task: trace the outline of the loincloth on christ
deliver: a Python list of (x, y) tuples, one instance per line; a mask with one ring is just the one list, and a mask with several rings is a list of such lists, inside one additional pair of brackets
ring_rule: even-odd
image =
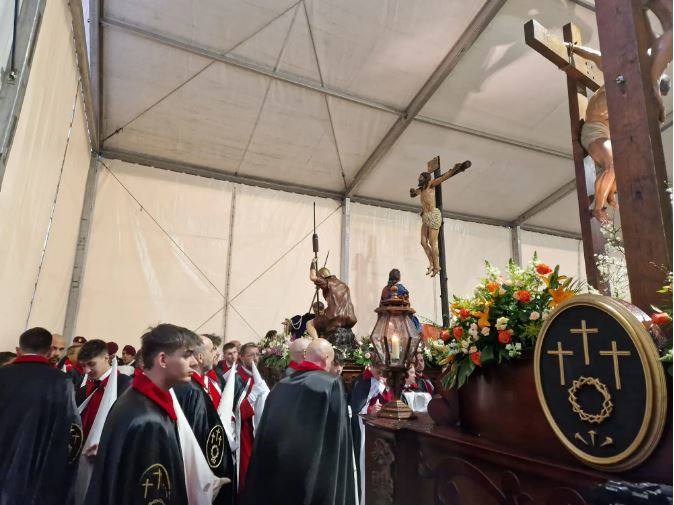
[(582, 146), (587, 150), (589, 145), (596, 140), (605, 139), (610, 139), (610, 131), (608, 125), (603, 122), (597, 121), (590, 121), (583, 124), (581, 131), (581, 136), (580, 141)]
[(434, 230), (439, 230), (442, 224), (442, 214), (438, 208), (435, 208), (430, 211), (422, 212), (422, 220), (423, 224)]

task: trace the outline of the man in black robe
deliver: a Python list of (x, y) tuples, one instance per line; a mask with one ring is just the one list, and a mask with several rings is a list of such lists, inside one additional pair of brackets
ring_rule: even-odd
[(327, 372), (335, 354), (329, 342), (318, 338), (307, 347), (306, 357), (292, 376), (282, 379), (269, 394), (255, 439), (253, 454), (248, 473), (245, 501), (247, 505), (354, 505), (358, 502), (353, 451), (343, 387), (340, 378)]
[(160, 324), (142, 336), (141, 353), (143, 357), (144, 371), (134, 376), (132, 387), (117, 400), (108, 414), (101, 438), (88, 491), (84, 503), (88, 505), (147, 505), (151, 504), (178, 505), (187, 505), (187, 494), (183, 461), (176, 423), (177, 418), (169, 388), (191, 380), (192, 369), (196, 364), (192, 351), (200, 342), (198, 336), (189, 330), (169, 324)]
[[(206, 369), (197, 365), (190, 382), (179, 384), (173, 388), (177, 398), (210, 468), (216, 476), (229, 478), (231, 482), (221, 488), (214, 502), (218, 505), (227, 505), (234, 504), (236, 499), (235, 487), (234, 463), (231, 450), (224, 429), (217, 411), (204, 382), (208, 378)], [(212, 342), (205, 336), (201, 336), (202, 341), (201, 345), (195, 348), (195, 355), (208, 353), (208, 346), (212, 346)], [(203, 363), (198, 357), (196, 362)]]
[(83, 442), (80, 420), (76, 410), (73, 385), (66, 375), (51, 365), (49, 359), (51, 349), (52, 335), (45, 328), (32, 328), (23, 333), (19, 340), (19, 355), (13, 363), (0, 369), (0, 505), (60, 505), (72, 503), (74, 479), (76, 475), (77, 463)]

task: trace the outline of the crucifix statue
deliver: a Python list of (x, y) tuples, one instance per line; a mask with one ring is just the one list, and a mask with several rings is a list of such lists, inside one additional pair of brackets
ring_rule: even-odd
[[(563, 41), (556, 37), (532, 19), (524, 25), (525, 43), (562, 69), (566, 75), (573, 153), (583, 246), (588, 283), (606, 293), (606, 286), (596, 266), (595, 255), (603, 252), (605, 242), (597, 219), (593, 218), (590, 208), (590, 198), (595, 186), (595, 164), (587, 158), (580, 138), (593, 156), (592, 140), (603, 144), (610, 156), (620, 203), (620, 218), (632, 302), (644, 310), (663, 301), (656, 292), (662, 284), (663, 272), (672, 269), (672, 214), (671, 199), (666, 190), (667, 173), (661, 134), (663, 111), (661, 100), (661, 86), (666, 87), (667, 81), (661, 73), (672, 58), (672, 0), (603, 0), (596, 3), (597, 28), (602, 50), (590, 56), (586, 48), (581, 48), (580, 30), (570, 23), (563, 27)], [(604, 126), (610, 126), (603, 142), (596, 132), (588, 138), (592, 125), (583, 133), (584, 123), (594, 123), (598, 131), (602, 118)], [(664, 33), (656, 37), (648, 17), (649, 11), (660, 20)], [(606, 177), (601, 182), (607, 203), (615, 184)], [(596, 195), (595, 217), (603, 218), (601, 195)], [(587, 108), (588, 89), (598, 95), (593, 108)]]
[[(613, 152), (610, 137), (608, 107), (602, 73), (602, 57), (599, 51), (579, 45), (579, 34), (569, 25), (564, 42), (557, 39), (532, 19), (525, 26), (525, 41), (533, 48), (562, 69), (571, 77), (595, 91), (588, 101), (584, 112), (585, 116), (580, 132), (579, 142), (594, 161), (603, 171), (595, 181), (593, 208), (591, 212), (593, 217), (603, 224), (610, 223), (607, 211), (607, 205), (617, 208), (615, 175), (613, 159)], [(651, 65), (651, 78), (655, 92), (660, 121), (664, 122), (665, 116), (661, 96), (668, 93), (670, 85), (669, 77), (662, 73), (672, 58), (672, 16), (671, 0), (642, 0), (644, 9), (651, 9), (661, 21), (665, 32), (658, 38), (649, 23), (648, 30), (649, 46), (647, 50)]]
[(418, 180), (418, 187), (409, 189), (411, 198), (420, 196), (422, 210), (421, 243), (429, 262), (426, 274), (434, 277), (441, 271), (440, 262), (440, 254), (438, 244), (438, 237), (442, 224), (442, 214), (436, 203), (436, 187), (446, 180), (464, 171), (471, 166), (471, 161), (458, 162), (452, 169), (441, 175), (432, 178), (431, 174), (440, 169), (440, 161), (438, 156), (427, 163), (427, 171), (420, 173)]

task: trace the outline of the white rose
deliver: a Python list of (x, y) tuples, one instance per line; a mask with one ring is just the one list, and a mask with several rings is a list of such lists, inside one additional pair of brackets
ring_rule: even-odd
[(490, 332), (490, 328), (488, 327), (484, 327), (481, 332), (483, 336), (488, 336)]
[(503, 296), (504, 295), (506, 294), (506, 290), (502, 288), (500, 288), (499, 291), (499, 295)]
[(548, 311), (544, 311), (541, 316), (543, 321), (547, 320), (548, 316), (549, 316), (549, 312)]
[(512, 281), (511, 279), (507, 279), (502, 283), (505, 284), (506, 286), (510, 286), (512, 285)]
[(541, 314), (540, 313), (536, 311), (532, 311), (530, 315), (530, 320), (534, 321), (538, 320), (541, 316)]
[(478, 326), (476, 323), (472, 323), (470, 326), (470, 330), (477, 330)]
[(469, 351), (469, 353), (472, 353), (470, 354), (477, 352), (477, 348), (476, 346), (472, 346)]

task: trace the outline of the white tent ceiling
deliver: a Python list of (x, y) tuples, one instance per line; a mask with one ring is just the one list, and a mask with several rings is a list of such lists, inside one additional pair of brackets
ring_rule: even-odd
[[(465, 32), (474, 30), (482, 8), (496, 12), (469, 50), (459, 53), (458, 62), (408, 127), (355, 189), (355, 197), (412, 205), (408, 192), (428, 159), (440, 154), (444, 168), (457, 161), (471, 159), (474, 167), (446, 185), (444, 210), (508, 223), (573, 179), (565, 81), (560, 70), (524, 44), (522, 24), (533, 17), (558, 35), (569, 20), (580, 27), (584, 41), (598, 48), (594, 11), (569, 0), (369, 0), (232, 0), (226, 1), (106, 0), (101, 14), (102, 126), (103, 151), (110, 157), (142, 158), (154, 166), (186, 164), (233, 176), (319, 190), (331, 195), (345, 194), (361, 168)], [(528, 220), (526, 224), (573, 232), (579, 232), (577, 201), (573, 193)], [(667, 129), (665, 145), (671, 147), (671, 129)], [(668, 113), (672, 110), (671, 94), (667, 101)]]

